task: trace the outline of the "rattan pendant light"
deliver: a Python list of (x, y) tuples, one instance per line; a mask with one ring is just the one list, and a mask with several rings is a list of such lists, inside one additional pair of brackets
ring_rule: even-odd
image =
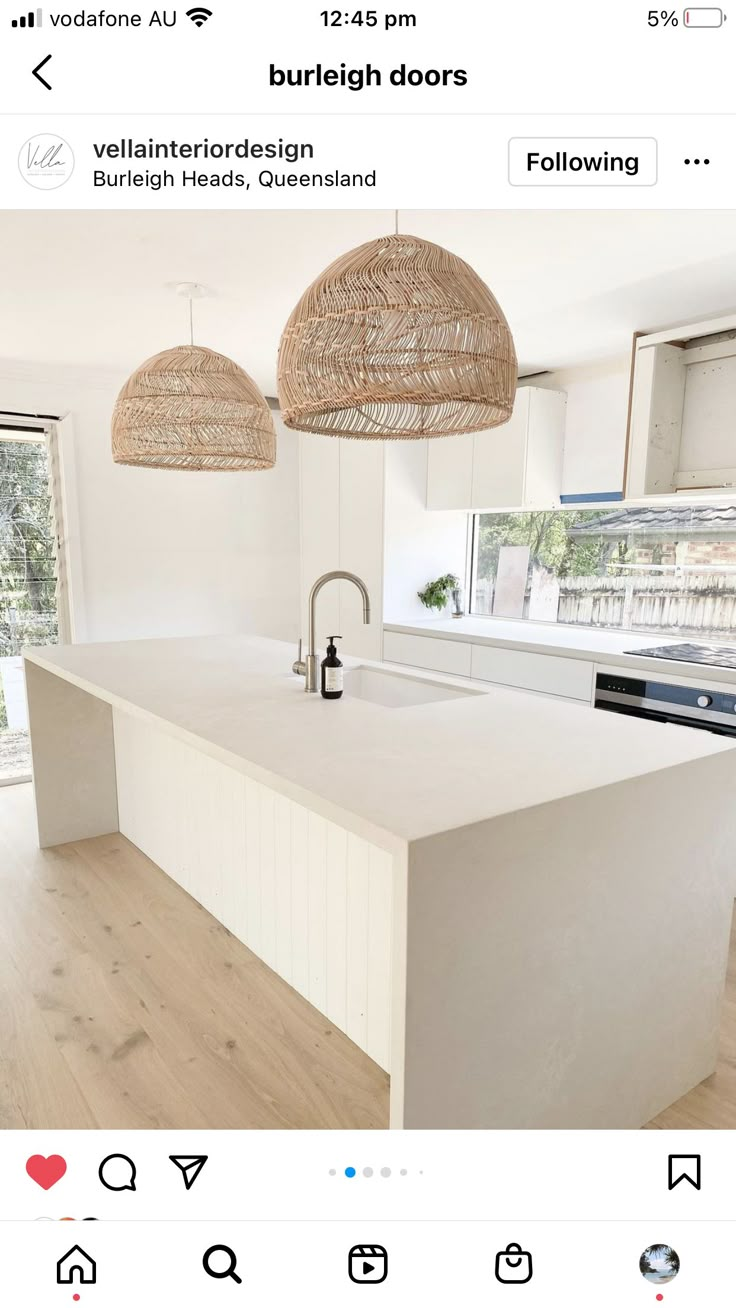
[(168, 349), (150, 358), (135, 371), (122, 388), (115, 405), (112, 422), (113, 462), (126, 465), (189, 470), (260, 470), (274, 467), (276, 454), (275, 429), (267, 401), (249, 375), (231, 359), (208, 348), (193, 344), (192, 301), (202, 289), (185, 283), (177, 291), (190, 297), (190, 344)]
[(364, 439), (415, 439), (481, 431), (503, 424), (511, 417), (517, 381), (517, 360), (509, 325), (493, 294), (469, 265), (441, 246), (397, 231), (349, 251), (331, 264), (303, 295), (288, 320), (281, 339), (278, 376), (280, 406), (286, 426), (303, 431)]

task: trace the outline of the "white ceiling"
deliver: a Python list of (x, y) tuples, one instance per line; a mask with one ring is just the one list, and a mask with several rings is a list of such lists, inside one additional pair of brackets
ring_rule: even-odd
[[(204, 283), (214, 294), (195, 305), (196, 339), (237, 359), (268, 394), (275, 394), (277, 349), (281, 330), (298, 296), (323, 267), (348, 248), (393, 229), (394, 215), (386, 211), (270, 212), (2, 212), (0, 218), (0, 359), (131, 370), (146, 357), (186, 339), (186, 304), (166, 288), (183, 280)], [(736, 216), (733, 212), (643, 211), (468, 212), (450, 211), (401, 211), (401, 228), (443, 244), (467, 260), (494, 291), (510, 321), (523, 372), (573, 365), (628, 352), (633, 331), (654, 329), (736, 308)]]

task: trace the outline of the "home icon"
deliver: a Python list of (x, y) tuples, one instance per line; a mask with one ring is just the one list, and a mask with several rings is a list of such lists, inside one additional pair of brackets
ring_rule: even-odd
[(76, 1245), (57, 1262), (57, 1284), (64, 1284), (69, 1285), (75, 1283), (91, 1285), (96, 1283), (96, 1262), (78, 1245)]

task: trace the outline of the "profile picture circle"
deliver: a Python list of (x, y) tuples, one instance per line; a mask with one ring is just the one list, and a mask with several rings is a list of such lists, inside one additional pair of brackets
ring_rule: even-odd
[(65, 184), (70, 178), (74, 170), (75, 160), (71, 147), (65, 139), (53, 133), (39, 133), (28, 139), (21, 147), (18, 157), (18, 166), (22, 177), (30, 185), (39, 190), (53, 190)]
[(653, 1244), (643, 1251), (639, 1261), (639, 1268), (644, 1278), (651, 1283), (661, 1285), (671, 1282), (677, 1276), (680, 1269), (680, 1259), (678, 1254), (671, 1246), (664, 1244)]

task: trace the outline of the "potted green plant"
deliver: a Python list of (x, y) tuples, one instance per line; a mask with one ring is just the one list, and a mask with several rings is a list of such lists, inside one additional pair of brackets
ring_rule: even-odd
[(427, 584), (423, 590), (416, 594), (424, 606), (430, 609), (441, 611), (446, 607), (450, 593), (459, 586), (459, 578), (453, 574), (447, 574)]

